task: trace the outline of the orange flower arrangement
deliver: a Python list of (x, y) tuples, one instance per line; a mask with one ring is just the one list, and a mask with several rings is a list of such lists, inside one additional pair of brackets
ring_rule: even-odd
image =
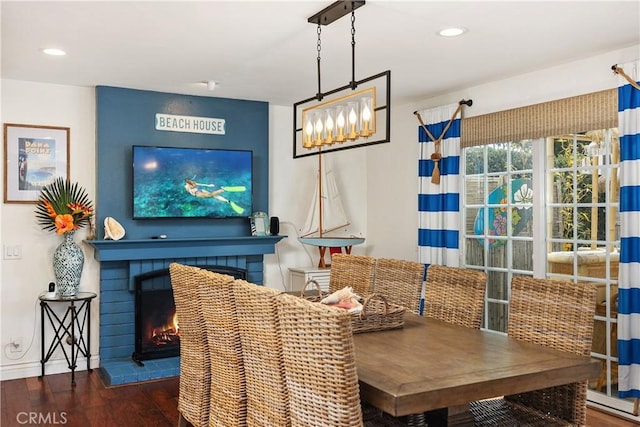
[(91, 203), (84, 188), (80, 187), (78, 183), (72, 183), (60, 177), (47, 186), (45, 186), (41, 192), (36, 208), (36, 215), (38, 222), (44, 230), (54, 231), (58, 234), (62, 234), (79, 229), (88, 224), (90, 219), (95, 214)]

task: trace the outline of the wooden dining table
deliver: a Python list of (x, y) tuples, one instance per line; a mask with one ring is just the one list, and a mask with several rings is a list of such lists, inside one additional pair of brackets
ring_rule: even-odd
[(404, 327), (390, 330), (355, 334), (354, 339), (361, 400), (395, 416), (421, 414), (427, 411), (443, 414), (446, 425), (473, 425), (469, 408), (469, 402), (483, 399), (533, 390), (595, 378), (600, 375), (601, 363), (594, 359), (553, 350), (546, 347), (516, 340), (500, 333), (471, 329), (408, 313), (405, 317)]

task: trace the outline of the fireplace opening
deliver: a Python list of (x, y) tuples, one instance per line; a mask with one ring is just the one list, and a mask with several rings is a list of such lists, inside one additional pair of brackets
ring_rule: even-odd
[[(179, 321), (176, 311), (168, 267), (139, 275), (134, 278), (135, 284), (135, 350), (132, 355), (132, 359), (138, 364), (143, 365), (142, 360), (179, 356), (180, 352), (180, 334)], [(246, 279), (246, 270), (233, 267), (221, 266), (196, 266), (199, 268), (230, 275), (238, 279)]]

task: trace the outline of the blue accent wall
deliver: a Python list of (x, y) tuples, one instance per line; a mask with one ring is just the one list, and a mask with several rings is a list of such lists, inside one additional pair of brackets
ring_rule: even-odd
[[(98, 239), (104, 238), (103, 221), (108, 215), (119, 221), (126, 230), (126, 239), (145, 239), (165, 233), (170, 238), (249, 236), (250, 230), (248, 218), (203, 219), (170, 219), (132, 220), (132, 145), (253, 150), (253, 210), (268, 212), (268, 134), (268, 103), (255, 101), (181, 95), (102, 86), (96, 88), (97, 112), (97, 140), (96, 163), (97, 175), (96, 220)], [(155, 117), (156, 113), (225, 119), (225, 135), (217, 135), (162, 131), (155, 130)]]
[[(130, 357), (135, 348), (135, 330), (134, 295), (130, 285), (138, 274), (168, 267), (171, 262), (198, 265), (239, 267), (247, 271), (247, 280), (260, 285), (263, 280), (263, 254), (275, 252), (274, 246), (283, 236), (251, 237), (249, 218), (199, 219), (168, 219), (132, 220), (132, 145), (251, 150), (253, 154), (253, 210), (268, 212), (268, 104), (264, 102), (181, 95), (110, 87), (96, 87), (97, 138), (96, 167), (97, 172), (96, 219), (97, 240), (89, 242), (94, 248), (94, 257), (100, 261), (100, 348), (101, 372), (107, 384), (113, 385), (179, 375), (179, 361), (177, 357), (145, 361), (144, 366), (136, 365)], [(217, 135), (155, 130), (155, 118), (159, 114), (225, 119), (225, 135)], [(104, 241), (103, 221), (108, 215), (117, 219), (126, 229), (125, 239), (118, 241)], [(167, 235), (167, 239), (150, 239), (161, 234)]]

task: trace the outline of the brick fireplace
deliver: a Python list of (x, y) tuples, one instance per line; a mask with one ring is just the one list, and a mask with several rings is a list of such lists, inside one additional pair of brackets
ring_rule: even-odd
[(145, 361), (144, 366), (139, 366), (130, 358), (135, 349), (135, 278), (140, 275), (169, 267), (172, 262), (201, 266), (225, 266), (246, 270), (248, 281), (258, 284), (263, 283), (263, 254), (275, 252), (275, 243), (287, 236), (268, 236), (264, 237), (238, 237), (153, 240), (87, 241), (95, 249), (94, 256), (100, 263), (100, 371), (107, 385), (116, 385), (150, 380), (179, 375), (179, 356)]

